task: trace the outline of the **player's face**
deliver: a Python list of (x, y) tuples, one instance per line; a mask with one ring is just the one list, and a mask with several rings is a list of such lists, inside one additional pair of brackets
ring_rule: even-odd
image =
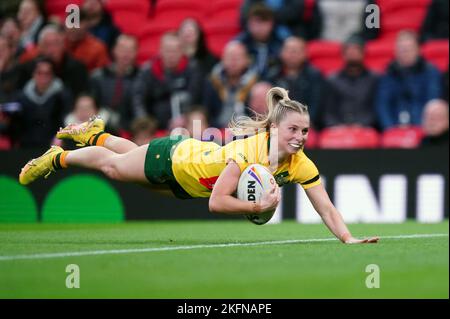
[(297, 112), (288, 112), (284, 118), (278, 125), (272, 123), (272, 128), (276, 128), (278, 141), (278, 151), (282, 154), (289, 155), (297, 153), (305, 144), (307, 139), (310, 125), (309, 115), (305, 114), (301, 114)]

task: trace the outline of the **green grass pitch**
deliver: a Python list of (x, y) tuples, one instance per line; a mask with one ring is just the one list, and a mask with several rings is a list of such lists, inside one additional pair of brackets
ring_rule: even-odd
[[(437, 224), (419, 224), (411, 221), (403, 224), (356, 224), (348, 226), (355, 236), (380, 235), (382, 240), (376, 245), (344, 245), (334, 240), (308, 241), (312, 239), (333, 238), (324, 225), (302, 225), (290, 220), (274, 225), (256, 226), (247, 221), (174, 221), (130, 222), (119, 224), (0, 224), (0, 298), (235, 298), (449, 298), (449, 254), (448, 221)], [(78, 265), (80, 272), (80, 288), (66, 288), (66, 267), (69, 263)], [(379, 268), (379, 288), (366, 288), (366, 278), (373, 273), (366, 272), (366, 266), (375, 263)], [(393, 237), (413, 234), (441, 234), (428, 237)]]

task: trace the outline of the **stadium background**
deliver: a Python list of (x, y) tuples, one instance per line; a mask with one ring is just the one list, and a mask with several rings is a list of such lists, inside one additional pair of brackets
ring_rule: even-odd
[[(419, 127), (401, 129), (397, 136), (387, 136), (373, 132), (347, 131), (343, 132), (324, 130), (320, 136), (312, 135), (307, 152), (317, 163), (333, 200), (340, 192), (334, 178), (343, 174), (349, 176), (359, 175), (367, 177), (374, 197), (377, 203), (374, 214), (380, 214), (371, 222), (400, 221), (405, 219), (383, 217), (383, 205), (380, 195), (383, 191), (379, 180), (386, 174), (402, 175), (406, 180), (406, 198), (391, 199), (402, 212), (397, 211), (391, 212), (393, 216), (404, 215), (408, 218), (438, 222), (448, 217), (448, 150), (448, 146), (438, 150), (420, 149), (418, 145), (422, 134)], [(39, 151), (19, 150), (0, 152), (1, 171), (0, 180), (1, 207), (0, 221), (112, 221), (116, 220), (229, 218), (208, 213), (206, 200), (184, 201), (181, 205), (171, 200), (148, 192), (133, 185), (124, 185), (107, 180), (99, 174), (76, 170), (55, 175), (44, 182), (40, 181), (28, 188), (17, 185), (16, 177), (22, 165)], [(180, 0), (160, 0), (155, 2), (143, 0), (107, 0), (104, 6), (122, 32), (136, 36), (140, 42), (137, 60), (140, 66), (157, 53), (160, 38), (165, 32), (177, 29), (184, 18), (193, 17), (200, 21), (205, 33), (208, 47), (216, 57), (220, 57), (225, 44), (240, 32), (239, 13), (243, 0), (184, 1)], [(365, 64), (373, 71), (383, 72), (394, 56), (394, 41), (397, 33), (405, 28), (419, 31), (427, 9), (432, 1), (426, 0), (404, 1), (400, 0), (388, 1), (376, 1), (381, 10), (381, 25), (380, 34), (377, 39), (366, 42)], [(343, 43), (323, 40), (312, 40), (307, 43), (309, 61), (325, 75), (330, 75), (344, 65), (340, 54)], [(442, 72), (448, 70), (448, 39), (427, 41), (420, 46), (424, 57)], [(299, 206), (303, 199), (294, 186), (287, 186), (284, 192), (280, 213), (275, 220), (296, 219), (301, 222), (316, 220), (301, 217)], [(87, 194), (83, 201), (76, 190), (80, 184), (70, 185), (71, 178), (81, 174), (93, 185), (101, 184), (105, 195), (94, 196)], [(65, 8), (69, 4), (81, 5), (82, 0), (47, 0), (44, 4), (48, 15), (58, 16), (63, 22), (66, 16)], [(437, 183), (424, 195), (418, 195), (418, 177), (428, 174), (437, 178)], [(419, 197), (430, 205), (430, 217), (419, 217), (418, 209)], [(62, 216), (46, 216), (49, 205), (64, 207)], [(305, 1), (304, 19), (311, 16), (315, 0)], [(348, 217), (355, 222), (363, 222), (368, 220), (362, 215), (358, 217)], [(62, 187), (68, 187), (69, 191), (64, 191)], [(9, 6), (15, 8), (12, 1)]]
[[(317, 164), (331, 198), (343, 214), (353, 235), (357, 237), (381, 236), (378, 245), (341, 245), (322, 224), (310, 225), (319, 221), (300, 188), (290, 184), (283, 187), (283, 199), (273, 225), (255, 226), (241, 217), (215, 215), (208, 212), (207, 199), (181, 201), (161, 196), (135, 185), (112, 182), (99, 174), (79, 169), (64, 170), (23, 188), (17, 180), (20, 169), (26, 161), (45, 151), (45, 147), (31, 149), (12, 147), (0, 133), (0, 281), (0, 298), (158, 298), (182, 298), (182, 304), (194, 305), (190, 298), (448, 298), (448, 192), (448, 144), (437, 148), (420, 148), (421, 130), (415, 127), (396, 130), (391, 137), (372, 130), (325, 131), (311, 136), (306, 152)], [(138, 62), (143, 63), (157, 51), (160, 37), (167, 30), (176, 29), (183, 18), (194, 15), (203, 23), (209, 49), (218, 57), (226, 42), (240, 31), (239, 10), (242, 0), (106, 0), (106, 7), (122, 32), (134, 34), (139, 40)], [(366, 63), (372, 70), (383, 71), (394, 55), (393, 42), (397, 31), (406, 28), (418, 31), (431, 0), (377, 0), (382, 12), (380, 36), (366, 44)], [(310, 61), (327, 76), (342, 66), (341, 50), (342, 43), (311, 39), (307, 45)], [(448, 39), (427, 41), (421, 45), (423, 55), (443, 72), (448, 72)], [(45, 0), (45, 7), (49, 14), (55, 14), (64, 20), (67, 3), (81, 4), (81, 0)], [(367, 265), (379, 265), (381, 272), (381, 289), (370, 289), (367, 285)], [(69, 289), (67, 266), (77, 264), (81, 272), (81, 289)], [(21, 0), (0, 1), (0, 8), (15, 14)], [(317, 0), (305, 0), (307, 19)], [(166, 311), (172, 314), (177, 310), (177, 301), (165, 304)], [(274, 313), (279, 313), (282, 304), (269, 299), (274, 305)], [(151, 3), (156, 3), (151, 15), (148, 15)]]

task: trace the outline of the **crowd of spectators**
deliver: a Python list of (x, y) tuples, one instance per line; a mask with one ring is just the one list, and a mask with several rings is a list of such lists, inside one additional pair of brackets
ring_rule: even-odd
[[(422, 127), (424, 135), (423, 145), (448, 144), (448, 71), (441, 72), (421, 55), (420, 44), (431, 39), (448, 39), (448, 0), (432, 0), (420, 31), (403, 30), (397, 34), (394, 45), (395, 57), (383, 73), (372, 72), (365, 64), (365, 42), (378, 37), (379, 30), (365, 28), (366, 6), (376, 2), (368, 0), (315, 0), (313, 7), (303, 0), (244, 0), (240, 9), (241, 32), (225, 45), (222, 56), (218, 57), (209, 51), (201, 23), (192, 17), (187, 17), (176, 30), (165, 33), (160, 39), (158, 54), (140, 65), (136, 62), (140, 43), (136, 37), (120, 32), (101, 0), (82, 0), (79, 28), (70, 28), (56, 18), (47, 16), (41, 1), (37, 0), (16, 1), (16, 12), (0, 12), (0, 149), (29, 148), (45, 148), (55, 142), (54, 135), (57, 129), (70, 123), (81, 123), (93, 115), (100, 115), (105, 119), (109, 131), (142, 144), (182, 126), (190, 132), (194, 131), (193, 121), (201, 121), (201, 132), (210, 127), (224, 129), (233, 115), (249, 115), (266, 112), (265, 94), (271, 86), (280, 86), (289, 90), (290, 96), (308, 106), (314, 131), (338, 127), (366, 127), (382, 132), (392, 128), (409, 126)], [(343, 68), (330, 75), (324, 74), (308, 61), (307, 43), (315, 38), (342, 42)]]

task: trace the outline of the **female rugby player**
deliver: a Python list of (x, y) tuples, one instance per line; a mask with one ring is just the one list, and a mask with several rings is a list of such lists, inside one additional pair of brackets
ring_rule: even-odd
[[(241, 133), (254, 133), (250, 137), (233, 141), (222, 147), (213, 142), (206, 142), (178, 135), (155, 139), (147, 145), (139, 146), (128, 140), (104, 132), (104, 122), (98, 117), (81, 124), (68, 126), (57, 133), (59, 139), (72, 139), (80, 146), (88, 146), (74, 151), (64, 151), (61, 147), (53, 146), (43, 155), (28, 162), (22, 169), (19, 178), (21, 184), (26, 185), (59, 169), (75, 166), (102, 171), (107, 177), (119, 181), (140, 183), (158, 190), (170, 190), (176, 197), (183, 198), (209, 197), (209, 208), (211, 212), (234, 214), (253, 214), (273, 210), (280, 202), (280, 191), (278, 186), (288, 183), (299, 183), (305, 190), (310, 201), (332, 233), (344, 243), (376, 243), (380, 238), (355, 239), (351, 234), (345, 224), (341, 215), (333, 205), (321, 182), (316, 166), (302, 151), (307, 139), (310, 122), (307, 107), (296, 101), (289, 99), (287, 90), (276, 87), (267, 92), (268, 113), (263, 116), (258, 114), (256, 118), (240, 117), (231, 120), (230, 128)], [(244, 201), (232, 196), (236, 191), (241, 172), (253, 162), (269, 167), (277, 182), (273, 189), (263, 195), (259, 203)]]

